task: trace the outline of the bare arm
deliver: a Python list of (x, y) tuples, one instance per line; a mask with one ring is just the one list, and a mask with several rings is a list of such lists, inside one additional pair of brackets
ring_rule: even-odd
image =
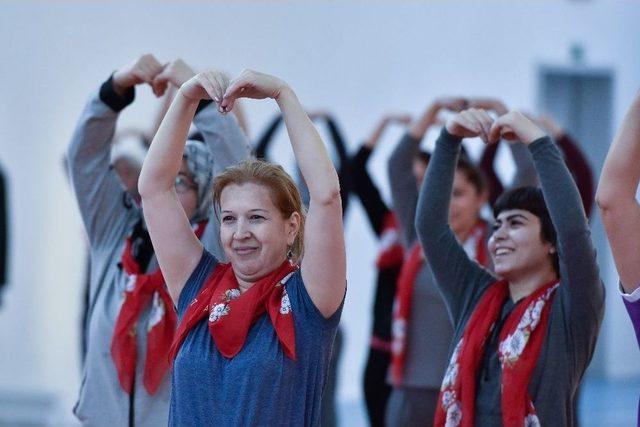
[(223, 75), (213, 70), (196, 75), (180, 87), (154, 138), (143, 166), (139, 182), (139, 188), (143, 203), (143, 211), (158, 261), (172, 298), (177, 302), (181, 291), (191, 273), (197, 265), (202, 255), (202, 245), (196, 237), (191, 227), (190, 222), (178, 198), (174, 185), (174, 181), (181, 167), (184, 148), (190, 125), (200, 100), (210, 97), (221, 99), (226, 83)]
[(637, 202), (635, 196), (640, 180), (640, 169), (637, 165), (640, 161), (640, 93), (638, 93), (625, 118), (613, 142), (606, 159), (596, 193), (596, 198), (623, 288), (628, 294), (640, 286), (640, 253), (639, 249), (640, 235), (640, 207)]
[(305, 251), (302, 263), (302, 274), (306, 288), (314, 304), (325, 317), (330, 317), (340, 305), (344, 296), (346, 285), (346, 262), (339, 181), (338, 176), (321, 139), (293, 91), (286, 83), (274, 77), (251, 71), (245, 71), (230, 84), (221, 107), (229, 111), (238, 97), (260, 98), (274, 98), (280, 107), (299, 168), (308, 186), (310, 197), (309, 208), (306, 221), (304, 243)]

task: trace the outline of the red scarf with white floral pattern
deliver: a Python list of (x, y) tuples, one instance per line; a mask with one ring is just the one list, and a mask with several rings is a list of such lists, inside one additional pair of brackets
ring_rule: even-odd
[[(527, 391), (527, 387), (536, 364), (545, 338), (553, 299), (559, 283), (555, 280), (538, 289), (519, 303), (508, 316), (499, 334), (499, 343), (498, 354), (501, 365), (501, 409), (504, 427), (521, 427), (531, 425), (540, 425), (532, 400)], [(435, 426), (458, 427), (473, 427), (475, 406), (477, 373), (488, 341), (506, 299), (510, 297), (508, 282), (499, 280), (488, 288), (475, 308), (465, 327), (462, 337), (455, 347), (443, 381), (436, 411)]]
[(266, 312), (267, 312), (286, 356), (295, 361), (296, 357), (294, 325), (290, 301), (284, 285), (291, 275), (297, 270), (297, 266), (286, 260), (275, 270), (256, 282), (241, 295), (235, 274), (230, 264), (218, 264), (197, 296), (186, 310), (171, 348), (170, 360), (174, 360), (182, 343), (192, 328), (204, 318), (208, 317), (209, 330), (216, 347), (224, 357), (232, 358), (241, 351), (251, 326)]
[[(415, 281), (419, 271), (425, 261), (424, 255), (420, 243), (416, 242), (410, 250), (408, 257), (402, 267), (399, 275), (393, 312), (392, 335), (392, 348), (391, 377), (394, 385), (401, 385), (404, 371), (407, 347), (407, 327), (411, 313), (411, 305)], [(464, 244), (471, 244), (474, 253), (470, 254), (478, 263), (484, 266), (488, 265), (489, 259), (487, 255), (486, 244), (487, 223), (479, 220)]]
[[(141, 268), (133, 254), (132, 248), (133, 244), (132, 236), (128, 236), (121, 258), (121, 265), (128, 278), (124, 294), (124, 300), (116, 320), (111, 345), (111, 355), (115, 365), (121, 387), (126, 393), (131, 394), (135, 377), (137, 357), (137, 324), (140, 316), (151, 302), (152, 306), (147, 326), (147, 346), (144, 369), (143, 382), (145, 388), (150, 395), (154, 395), (169, 367), (167, 358), (176, 328), (177, 319), (172, 301), (159, 268), (148, 274), (142, 274)], [(201, 237), (206, 227), (207, 222), (203, 221), (194, 226), (194, 231), (197, 237)]]

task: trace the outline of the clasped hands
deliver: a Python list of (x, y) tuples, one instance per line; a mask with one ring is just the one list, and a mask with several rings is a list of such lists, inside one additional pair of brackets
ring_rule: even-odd
[(121, 95), (129, 88), (141, 84), (148, 84), (157, 97), (163, 96), (170, 84), (179, 89), (180, 93), (189, 100), (196, 101), (203, 99), (210, 99), (217, 103), (220, 112), (225, 113), (232, 111), (235, 100), (239, 98), (251, 98), (255, 99), (272, 98), (277, 100), (282, 92), (289, 87), (280, 79), (266, 74), (248, 70), (244, 70), (237, 78), (230, 80), (227, 74), (218, 70), (210, 70), (197, 74), (180, 58), (162, 65), (152, 54), (145, 54), (132, 63), (116, 71), (113, 76), (114, 89)]

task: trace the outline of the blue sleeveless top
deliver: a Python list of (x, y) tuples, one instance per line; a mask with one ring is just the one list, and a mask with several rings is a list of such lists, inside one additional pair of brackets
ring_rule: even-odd
[[(297, 362), (285, 357), (270, 319), (266, 313), (255, 322), (249, 332), (243, 348), (233, 359), (227, 359), (217, 350), (208, 328), (208, 318), (204, 318), (187, 335), (174, 361), (169, 426), (238, 426), (253, 425), (276, 426), (318, 426), (320, 421), (320, 405), (333, 343), (342, 311), (342, 305), (330, 318), (325, 319), (315, 306), (307, 292), (299, 269), (285, 284), (291, 305), (294, 319)], [(206, 249), (201, 260), (182, 290), (178, 303), (178, 315), (181, 320), (188, 306), (197, 295), (218, 262)]]

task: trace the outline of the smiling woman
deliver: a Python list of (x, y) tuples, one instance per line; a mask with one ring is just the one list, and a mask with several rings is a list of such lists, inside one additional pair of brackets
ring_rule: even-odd
[[(556, 146), (543, 132), (518, 112), (507, 113), (495, 121), (482, 110), (470, 109), (457, 114), (449, 120), (436, 144), (419, 201), (416, 226), (427, 257), (454, 322), (454, 346), (443, 382), (434, 425), (474, 426), (575, 425), (574, 413), (575, 391), (590, 361), (603, 314), (604, 292), (586, 219), (579, 194)], [(481, 136), (487, 143), (494, 143), (500, 138), (517, 138), (529, 147), (543, 188), (525, 187), (512, 190), (502, 195), (494, 205), (495, 226), (488, 245), (497, 277), (469, 259), (447, 223), (454, 171), (462, 138)]]
[[(340, 194), (337, 174), (318, 134), (290, 87), (280, 79), (247, 70), (231, 83), (219, 72), (209, 71), (192, 78), (180, 88), (157, 133), (144, 164), (139, 184), (146, 219), (162, 272), (178, 310), (180, 324), (172, 348), (174, 363), (169, 425), (319, 425), (320, 403), (333, 342), (340, 317), (346, 286), (346, 267)], [(228, 264), (219, 263), (196, 239), (179, 202), (174, 180), (180, 169), (180, 156), (190, 121), (200, 100), (213, 99), (222, 113), (231, 112), (235, 100), (241, 97), (275, 99), (281, 109), (299, 167), (308, 186), (310, 196), (309, 211), (305, 218), (300, 195), (291, 177), (279, 166), (252, 159), (228, 168), (216, 177), (213, 192), (214, 203), (221, 221), (220, 236)]]

